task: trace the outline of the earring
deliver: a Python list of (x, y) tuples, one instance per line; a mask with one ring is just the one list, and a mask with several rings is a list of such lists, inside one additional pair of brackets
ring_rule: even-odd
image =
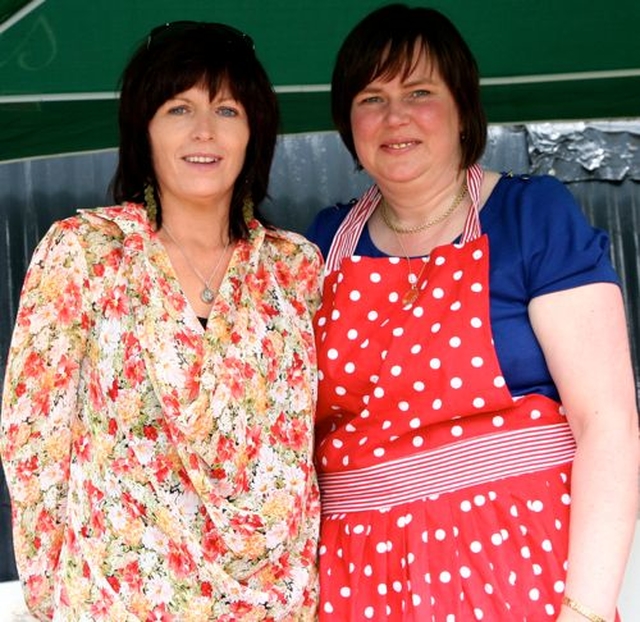
[(249, 224), (254, 217), (254, 204), (252, 199), (250, 195), (248, 195), (244, 198), (243, 205), (243, 216), (245, 223)]
[(157, 226), (157, 205), (155, 197), (155, 191), (153, 185), (149, 183), (145, 183), (144, 190), (144, 201), (148, 219), (151, 224), (155, 227)]

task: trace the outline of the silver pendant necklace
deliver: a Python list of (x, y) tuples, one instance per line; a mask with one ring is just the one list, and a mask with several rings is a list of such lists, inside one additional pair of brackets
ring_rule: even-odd
[(217, 262), (208, 278), (205, 278), (191, 261), (186, 253), (176, 239), (172, 234), (166, 224), (163, 223), (162, 228), (180, 252), (190, 268), (203, 284), (203, 288), (200, 294), (200, 298), (204, 304), (210, 304), (214, 301), (217, 291), (211, 288), (210, 284), (214, 277), (217, 273), (227, 252), (229, 245), (228, 240)]

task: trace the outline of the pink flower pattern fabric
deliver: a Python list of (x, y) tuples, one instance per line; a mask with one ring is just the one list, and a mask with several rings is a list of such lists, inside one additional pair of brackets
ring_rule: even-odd
[(314, 620), (317, 595), (316, 557), (319, 499), (312, 459), (314, 409), (316, 405), (316, 364), (312, 318), (320, 299), (321, 259), (317, 249), (297, 234), (267, 229), (252, 220), (249, 239), (237, 243), (205, 331), (184, 296), (165, 251), (149, 225), (142, 205), (129, 204), (86, 211), (54, 225), (36, 250), (25, 281), (8, 362), (2, 410), (2, 456), (13, 504), (15, 552), (28, 606), (42, 619), (108, 621)]

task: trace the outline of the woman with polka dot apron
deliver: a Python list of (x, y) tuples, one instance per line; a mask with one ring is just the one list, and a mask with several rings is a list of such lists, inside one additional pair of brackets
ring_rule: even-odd
[(424, 622), (617, 620), (616, 603), (636, 518), (638, 449), (634, 388), (618, 279), (609, 261), (607, 235), (589, 226), (567, 189), (550, 177), (525, 177), (484, 172), (477, 162), (487, 141), (475, 60), (452, 23), (437, 11), (392, 5), (369, 14), (347, 37), (338, 55), (332, 86), (334, 120), (348, 149), (376, 183), (356, 202), (322, 210), (307, 233), (327, 257), (323, 302), (315, 320), (320, 370), (316, 457), (322, 496), (320, 621), (392, 620)]

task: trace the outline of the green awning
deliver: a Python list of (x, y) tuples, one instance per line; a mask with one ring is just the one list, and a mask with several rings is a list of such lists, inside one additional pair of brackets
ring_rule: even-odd
[[(223, 21), (249, 32), (278, 92), (282, 108), (283, 132), (290, 133), (332, 129), (328, 101), (328, 87), (335, 53), (345, 34), (363, 15), (381, 3), (369, 0), (326, 0), (322, 3), (309, 1), (245, 0), (222, 1), (114, 0), (93, 3), (77, 0), (39, 0), (34, 8), (0, 34), (0, 160), (115, 147), (116, 143), (116, 93), (119, 74), (138, 41), (156, 24), (181, 19)], [(640, 117), (640, 46), (637, 42), (637, 26), (640, 22), (640, 1), (620, 0), (613, 9), (604, 3), (565, 0), (561, 2), (520, 2), (500, 0), (487, 4), (451, 0), (429, 3), (452, 17), (475, 52), (481, 69), (483, 96), (490, 123), (515, 123), (527, 121)], [(0, 1), (0, 19), (31, 5), (27, 1)]]

